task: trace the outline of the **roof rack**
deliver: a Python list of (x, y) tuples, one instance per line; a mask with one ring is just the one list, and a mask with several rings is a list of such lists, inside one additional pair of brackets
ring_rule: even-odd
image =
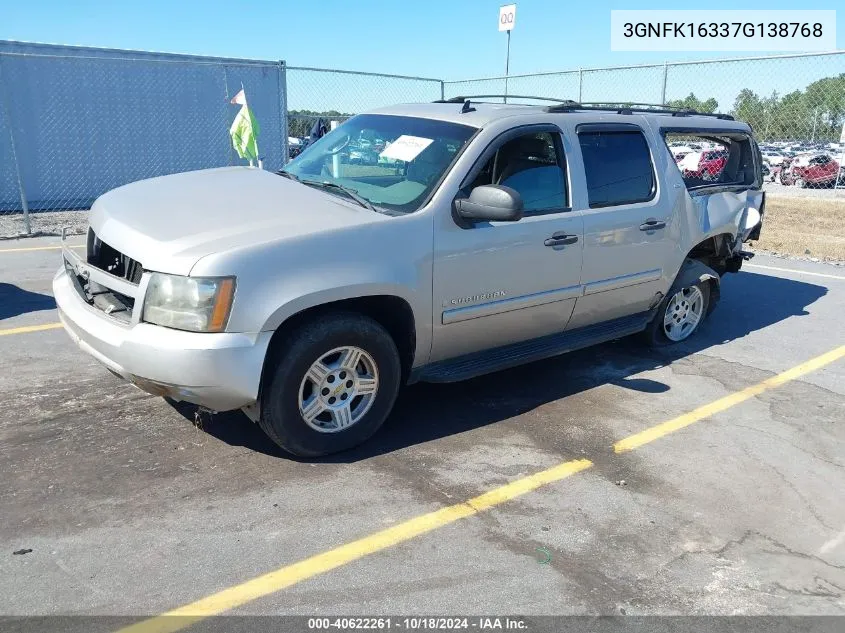
[(570, 100), (537, 96), (531, 96), (507, 94), (487, 94), (483, 95), (468, 95), (458, 96), (447, 99), (442, 99), (434, 101), (433, 103), (462, 103), (468, 100), (486, 99), (490, 98), (513, 99), (527, 99), (552, 102), (557, 104), (576, 103)]
[(545, 108), (546, 112), (560, 113), (576, 111), (598, 111), (615, 112), (619, 114), (647, 113), (656, 114), (669, 114), (673, 116), (706, 116), (724, 120), (734, 120), (733, 116), (720, 113), (706, 113), (687, 108), (674, 107), (663, 104), (635, 103), (628, 103), (612, 104), (600, 102), (579, 102), (570, 101), (559, 103)]
[(577, 111), (596, 111), (615, 112), (619, 114), (647, 113), (656, 114), (668, 114), (679, 117), (686, 116), (705, 116), (725, 120), (735, 120), (732, 115), (720, 113), (706, 113), (687, 108), (676, 107), (663, 104), (657, 104), (633, 102), (614, 103), (600, 102), (578, 102), (571, 100), (537, 96), (492, 94), (484, 95), (463, 95), (434, 101), (434, 103), (463, 103), (467, 107), (467, 103), (471, 100), (494, 98), (527, 99), (552, 102), (555, 104), (546, 107), (545, 111), (552, 113), (563, 113)]

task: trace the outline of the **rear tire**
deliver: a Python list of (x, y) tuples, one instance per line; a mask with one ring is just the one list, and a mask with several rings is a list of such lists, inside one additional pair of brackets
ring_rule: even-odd
[(657, 312), (654, 318), (649, 324), (643, 334), (647, 343), (654, 347), (662, 347), (683, 341), (694, 335), (709, 312), (710, 304), (710, 281), (702, 281), (683, 287), (673, 286), (658, 306)]
[(374, 320), (356, 313), (346, 312), (324, 315), (300, 326), (285, 336), (273, 357), (275, 366), (266, 369), (266, 382), (262, 390), (259, 426), (281, 448), (297, 456), (316, 457), (349, 449), (367, 440), (379, 429), (392, 409), (400, 386), (401, 364), (398, 351), (388, 332)]

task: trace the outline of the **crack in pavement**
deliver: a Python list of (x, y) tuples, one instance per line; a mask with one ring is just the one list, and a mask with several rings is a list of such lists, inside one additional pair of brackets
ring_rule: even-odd
[(845, 464), (830, 460), (820, 456), (812, 451), (804, 448), (788, 440), (788, 439), (764, 429), (742, 424), (734, 424), (733, 426), (737, 428), (743, 428), (758, 433), (762, 434), (785, 443), (791, 447), (812, 457), (818, 460), (838, 468), (845, 468)]

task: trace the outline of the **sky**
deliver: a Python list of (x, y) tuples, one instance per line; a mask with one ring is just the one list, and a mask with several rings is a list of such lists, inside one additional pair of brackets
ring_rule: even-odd
[[(33, 0), (0, 0), (0, 39), (61, 44), (286, 61), (288, 65), (342, 69), (448, 79), (500, 76), (504, 74), (507, 36), (497, 30), (499, 6), (509, 0), (321, 0), (314, 2), (283, 0)], [(510, 74), (732, 57), (776, 54), (772, 52), (614, 52), (610, 50), (610, 9), (796, 9), (835, 9), (842, 1), (812, 0), (803, 3), (781, 0), (708, 0), (705, 7), (650, 0), (635, 3), (610, 0), (518, 0), (516, 25), (511, 38)], [(701, 98), (716, 97), (721, 111), (729, 111), (740, 88), (749, 87), (760, 95), (785, 94), (820, 78), (845, 72), (845, 55), (774, 62), (673, 67), (669, 75), (666, 100), (681, 98), (694, 91)], [(357, 112), (389, 102), (429, 100), (439, 96), (439, 84), (389, 82), (346, 75), (301, 72), (288, 74), (289, 108)], [(662, 67), (610, 73), (584, 73), (582, 101), (661, 101)], [(533, 94), (578, 99), (577, 74), (536, 79), (510, 80), (509, 94)], [(501, 81), (446, 86), (446, 95), (503, 93)], [(838, 44), (845, 49), (845, 8), (842, 4), (837, 15)]]
[[(451, 79), (505, 74), (506, 35), (497, 31), (498, 8), (505, 0), (320, 0), (316, 2), (268, 0), (33, 0), (0, 0), (0, 39), (278, 60), (285, 59), (289, 65), (325, 67)], [(781, 0), (708, 0), (705, 7), (647, 0), (636, 3), (600, 0), (518, 0), (517, 21), (511, 40), (510, 73), (514, 74), (585, 67), (608, 66), (745, 55), (754, 53), (672, 53), (610, 52), (610, 9), (708, 8), (713, 9), (838, 9), (837, 22), (839, 46), (845, 48), (845, 6), (840, 1), (814, 0), (799, 3)]]

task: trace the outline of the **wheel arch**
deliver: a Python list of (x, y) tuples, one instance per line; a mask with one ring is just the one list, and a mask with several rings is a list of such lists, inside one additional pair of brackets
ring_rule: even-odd
[(693, 284), (708, 281), (710, 288), (710, 300), (707, 313), (709, 314), (714, 309), (720, 298), (721, 293), (720, 288), (720, 276), (715, 270), (700, 260), (688, 256), (684, 261), (669, 292), (669, 297), (682, 288), (686, 287)]
[(278, 359), (277, 355), (281, 341), (299, 326), (309, 320), (325, 314), (351, 312), (364, 315), (374, 320), (387, 330), (398, 350), (402, 368), (402, 385), (407, 379), (416, 356), (418, 339), (416, 319), (410, 302), (405, 298), (395, 294), (368, 294), (303, 305), (298, 311), (291, 311), (276, 324), (263, 365), (259, 390), (263, 388), (268, 370)]
[(705, 237), (689, 250), (685, 258), (699, 261), (715, 272), (720, 276), (729, 270), (728, 261), (733, 255), (731, 251), (731, 245), (736, 238), (731, 233), (715, 231)]

